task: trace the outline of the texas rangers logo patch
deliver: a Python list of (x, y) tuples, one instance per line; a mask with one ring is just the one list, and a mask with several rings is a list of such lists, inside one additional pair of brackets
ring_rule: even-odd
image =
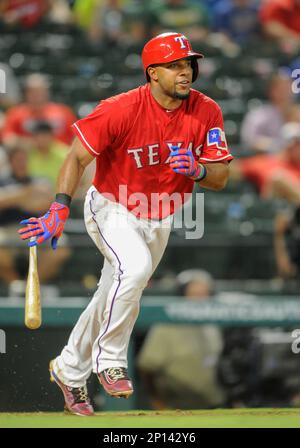
[(225, 135), (225, 132), (220, 128), (213, 128), (208, 131), (207, 136), (207, 145), (210, 146), (215, 146), (219, 149), (225, 150), (228, 151), (227, 143)]

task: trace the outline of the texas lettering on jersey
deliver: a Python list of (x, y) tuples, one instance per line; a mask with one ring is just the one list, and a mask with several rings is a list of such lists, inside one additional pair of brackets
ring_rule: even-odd
[[(171, 145), (192, 150), (197, 161), (204, 163), (229, 161), (233, 158), (228, 150), (224, 131), (223, 118), (220, 108), (212, 99), (197, 91), (192, 89), (189, 98), (183, 101), (180, 107), (172, 111), (167, 111), (157, 103), (151, 93), (149, 84), (133, 90), (102, 101), (90, 115), (74, 123), (73, 129), (86, 148), (96, 159), (96, 172), (93, 183), (97, 190), (101, 193), (108, 193), (114, 196), (118, 202), (122, 202), (118, 193), (120, 185), (126, 185), (128, 196), (142, 191), (151, 204), (151, 193), (163, 193), (171, 196), (174, 192), (181, 195), (183, 204), (186, 193), (191, 193), (194, 186), (194, 181), (184, 175), (174, 172), (169, 165)], [(161, 219), (165, 217), (164, 213), (159, 209), (154, 212), (149, 206), (140, 217), (152, 219)], [(178, 206), (173, 204), (167, 214), (175, 212)], [(135, 208), (126, 202), (126, 206), (131, 212)]]
[[(145, 145), (144, 147), (127, 149), (128, 154), (132, 155), (138, 169), (145, 167), (147, 165), (151, 166), (161, 164), (159, 163), (169, 164), (171, 156), (167, 154), (166, 159), (162, 161), (160, 155), (162, 151), (159, 143), (155, 144)], [(183, 142), (173, 141), (175, 142), (166, 142), (165, 144), (167, 148), (171, 151), (174, 146), (178, 147), (179, 149), (184, 147), (192, 151), (194, 154), (196, 160), (199, 160), (202, 144), (201, 144), (194, 149), (193, 142), (189, 142), (187, 146), (183, 146)]]

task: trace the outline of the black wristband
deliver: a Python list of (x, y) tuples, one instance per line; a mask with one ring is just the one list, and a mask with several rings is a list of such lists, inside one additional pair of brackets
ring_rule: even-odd
[(57, 202), (64, 205), (68, 207), (70, 207), (71, 201), (72, 200), (71, 196), (68, 195), (64, 193), (57, 193), (55, 197), (55, 202)]

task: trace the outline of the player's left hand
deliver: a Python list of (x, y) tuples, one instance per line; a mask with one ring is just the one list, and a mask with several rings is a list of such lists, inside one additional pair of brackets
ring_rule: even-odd
[(62, 233), (64, 228), (65, 223), (69, 215), (69, 207), (57, 202), (53, 202), (48, 212), (43, 216), (39, 218), (32, 218), (26, 219), (20, 222), (21, 225), (26, 225), (26, 227), (21, 228), (18, 232), (20, 238), (24, 240), (29, 238), (36, 237), (35, 241), (30, 241), (28, 244), (29, 247), (41, 244), (41, 243), (50, 238), (51, 238), (51, 243), (52, 249), (56, 249), (58, 240)]
[(179, 173), (189, 177), (194, 180), (198, 178), (200, 174), (201, 170), (199, 164), (197, 163), (191, 150), (175, 147), (177, 146), (172, 146), (171, 156), (170, 163), (170, 167), (177, 173)]

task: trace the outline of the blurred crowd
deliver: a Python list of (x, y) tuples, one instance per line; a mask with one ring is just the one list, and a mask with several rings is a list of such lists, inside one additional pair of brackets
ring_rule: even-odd
[[(289, 329), (279, 328), (274, 329), (231, 326), (224, 327), (210, 324), (159, 323), (153, 325), (147, 333), (139, 351), (136, 361), (143, 389), (147, 392), (148, 402), (145, 404), (156, 410), (169, 409), (210, 409), (224, 407), (264, 407), (299, 406), (300, 401), (299, 358), (292, 353), (288, 343)], [(215, 279), (204, 269), (189, 269), (179, 273), (176, 278), (177, 295), (190, 306), (212, 302), (219, 303), (240, 303), (254, 300), (252, 295), (228, 295), (217, 290)]]
[(46, 23), (55, 23), (76, 26), (84, 31), (93, 43), (103, 40), (123, 42), (127, 40), (140, 41), (144, 42), (148, 37), (169, 29), (175, 29), (180, 32), (186, 33), (194, 41), (209, 40), (222, 47), (227, 47), (229, 51), (236, 51), (237, 47), (247, 45), (247, 40), (260, 36), (278, 41), (283, 49), (288, 52), (295, 52), (299, 49), (300, 37), (300, 0), (156, 0), (149, 2), (145, 0), (3, 0), (0, 6), (1, 26), (5, 28), (21, 27), (23, 31), (34, 28), (41, 27)]
[[(294, 55), (296, 62), (300, 39), (300, 0), (205, 0), (157, 0), (149, 2), (140, 0), (3, 0), (0, 6), (0, 33), (34, 30), (42, 30), (48, 23), (75, 27), (83, 32), (89, 45), (96, 46), (104, 42), (120, 44), (127, 42), (142, 43), (152, 35), (169, 30), (176, 30), (185, 33), (201, 47), (201, 42), (222, 49), (229, 57), (236, 54), (250, 42), (271, 41), (282, 51)], [(49, 79), (41, 73), (33, 73), (20, 80), (8, 64), (1, 63), (0, 68), (6, 75), (6, 93), (0, 96), (0, 225), (15, 227), (18, 217), (40, 213), (45, 210), (54, 192), (56, 176), (73, 137), (70, 125), (77, 119), (72, 107), (52, 101)], [(240, 132), (240, 154), (231, 165), (232, 179), (238, 181), (245, 180), (253, 184), (259, 197), (282, 201), (285, 206), (280, 208), (275, 220), (274, 245), (278, 275), (284, 278), (297, 276), (300, 255), (298, 248), (290, 255), (289, 245), (285, 243), (285, 235), (295, 239), (294, 247), (299, 247), (299, 238), (294, 228), (298, 226), (300, 198), (300, 107), (297, 94), (293, 93), (291, 71), (272, 73), (268, 82), (265, 101), (245, 112)], [(16, 269), (8, 269), (12, 264), (11, 257), (2, 255), (1, 262), (6, 268), (0, 269), (0, 279), (7, 283), (18, 277)], [(82, 198), (93, 169), (83, 181), (77, 197)], [(37, 205), (34, 200), (38, 190), (40, 199)], [(9, 213), (13, 206), (16, 212)], [(25, 208), (25, 194), (28, 200)]]
[[(70, 108), (62, 104), (51, 103), (49, 96), (49, 86), (45, 77), (39, 74), (32, 74), (26, 78), (23, 91), (23, 101), (9, 107), (4, 116), (1, 136), (2, 140), (0, 174), (0, 279), (13, 289), (23, 281), (23, 291), (27, 264), (24, 260), (27, 251), (22, 246), (18, 248), (17, 226), (21, 219), (42, 214), (47, 210), (55, 192), (55, 184), (58, 173), (72, 139), (70, 125), (75, 121), (76, 117)], [(56, 252), (48, 248), (41, 252), (39, 259), (39, 270), (41, 283), (47, 283), (55, 277), (64, 262), (70, 256), (70, 251), (65, 240)]]
[(247, 45), (247, 41), (252, 38), (262, 36), (279, 41), (282, 48), (288, 52), (298, 51), (300, 39), (300, 0), (156, 0), (150, 1), (142, 0), (3, 0), (0, 6), (1, 26), (7, 29), (21, 28), (26, 30), (40, 27), (47, 23), (74, 25), (83, 30), (91, 41), (96, 44), (103, 39), (122, 42), (126, 40), (143, 41), (150, 35), (156, 34), (167, 29), (175, 29), (180, 32), (188, 34), (192, 40), (211, 40), (218, 41), (220, 45), (234, 48), (241, 45)]

